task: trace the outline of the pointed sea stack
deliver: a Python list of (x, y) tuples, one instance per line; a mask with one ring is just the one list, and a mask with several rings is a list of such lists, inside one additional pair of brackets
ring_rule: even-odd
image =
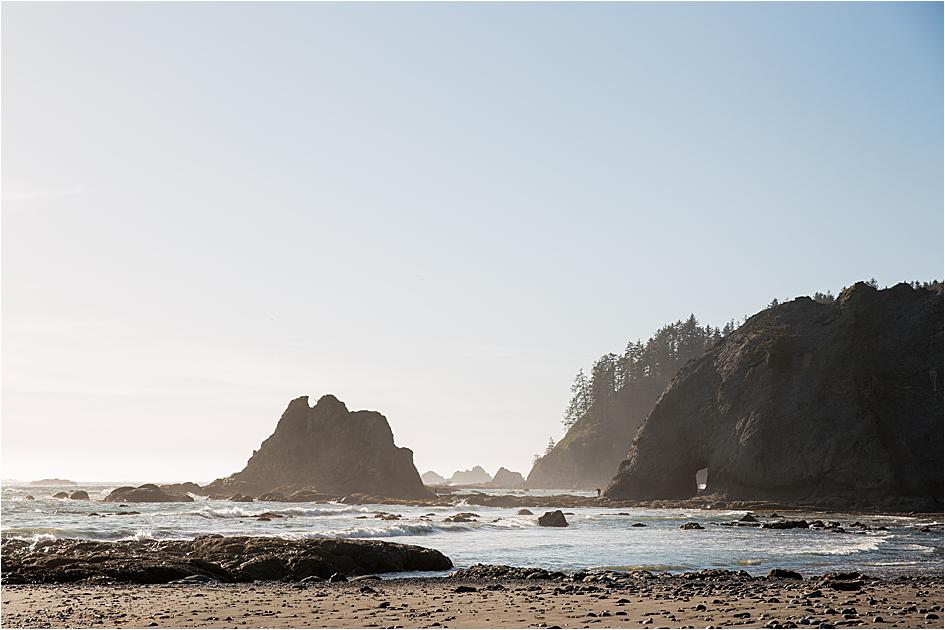
[(433, 496), (424, 486), (413, 463), (413, 454), (410, 449), (396, 446), (387, 418), (375, 411), (349, 411), (344, 404), (331, 394), (320, 398), (314, 407), (310, 407), (307, 395), (292, 400), (280, 419), (274, 432), (254, 453), (243, 470), (225, 479), (219, 479), (205, 488), (212, 494), (250, 494), (258, 496), (272, 491), (286, 493), (302, 489), (335, 496), (357, 493), (379, 497), (406, 499), (421, 499)]
[(943, 294), (903, 284), (881, 291), (859, 282), (828, 305), (804, 297), (762, 311), (678, 373), (645, 420), (617, 474), (605, 492), (608, 498), (636, 500), (690, 498), (697, 494), (696, 472), (707, 467), (707, 494), (734, 500), (758, 500), (841, 509), (941, 511), (943, 491)]

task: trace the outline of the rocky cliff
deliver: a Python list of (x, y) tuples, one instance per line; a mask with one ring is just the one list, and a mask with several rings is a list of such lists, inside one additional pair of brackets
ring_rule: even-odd
[(763, 500), (846, 509), (941, 510), (943, 491), (943, 294), (902, 284), (880, 292), (860, 282), (844, 291), (832, 305), (801, 298), (760, 312), (678, 373), (646, 418), (615, 478), (605, 492), (612, 499), (681, 499), (696, 495), (696, 472), (707, 467), (707, 493), (731, 499)]
[(243, 470), (227, 478), (217, 480), (204, 489), (210, 494), (241, 494), (258, 496), (273, 491), (287, 493), (293, 490), (306, 489), (328, 495), (360, 493), (374, 496), (407, 499), (418, 499), (433, 496), (424, 486), (413, 463), (413, 454), (410, 449), (396, 446), (387, 419), (377, 411), (349, 411), (344, 404), (332, 395), (325, 395), (311, 408), (306, 396), (291, 401), (280, 419), (274, 432), (254, 453)]

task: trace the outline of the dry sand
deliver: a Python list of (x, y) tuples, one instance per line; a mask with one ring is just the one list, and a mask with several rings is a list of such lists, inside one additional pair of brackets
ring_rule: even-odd
[[(640, 627), (705, 628), (710, 626), (795, 627), (942, 627), (942, 576), (925, 576), (868, 583), (857, 593), (821, 589), (821, 597), (803, 597), (818, 589), (812, 581), (752, 579), (734, 583), (697, 583), (678, 577), (662, 577), (614, 587), (577, 584), (568, 592), (561, 592), (562, 582), (539, 580), (462, 580), (438, 578), (303, 584), (278, 583), (132, 586), (82, 585), (5, 585), (2, 590), (2, 627), (219, 627), (242, 628), (332, 627), (407, 628), (442, 627), (467, 628), (496, 627)], [(457, 587), (473, 587), (474, 592), (456, 592)]]

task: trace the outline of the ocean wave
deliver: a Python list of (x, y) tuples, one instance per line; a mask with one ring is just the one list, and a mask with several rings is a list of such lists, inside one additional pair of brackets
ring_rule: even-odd
[[(289, 517), (307, 517), (332, 516), (355, 513), (361, 514), (374, 512), (374, 510), (360, 507), (316, 508), (307, 508), (297, 507), (278, 509), (251, 509), (241, 506), (218, 507), (206, 505), (199, 509), (186, 512), (186, 514), (195, 515), (207, 518), (251, 518), (266, 513)], [(182, 513), (169, 513), (173, 515), (179, 515)]]
[(837, 544), (829, 544), (821, 546), (811, 546), (800, 552), (799, 555), (850, 555), (874, 551), (880, 547), (890, 536), (871, 536), (859, 536), (852, 541), (848, 540), (838, 541)]

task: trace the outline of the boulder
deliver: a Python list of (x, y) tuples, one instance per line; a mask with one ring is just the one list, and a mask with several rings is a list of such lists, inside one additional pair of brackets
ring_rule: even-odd
[(144, 484), (137, 487), (125, 486), (114, 489), (104, 500), (107, 502), (182, 502), (193, 502), (193, 498), (188, 495), (175, 495), (166, 493), (154, 484)]
[(69, 498), (69, 494), (65, 492), (60, 491), (52, 495), (53, 498), (62, 499), (67, 499)]
[(74, 500), (91, 500), (87, 492), (82, 490), (78, 490), (69, 495), (69, 499)]
[(698, 523), (694, 522), (688, 522), (680, 526), (680, 529), (687, 530), (701, 530), (705, 528)]
[(218, 479), (204, 488), (209, 494), (258, 496), (277, 491), (283, 494), (305, 488), (316, 494), (333, 497), (357, 493), (389, 498), (410, 499), (430, 499), (434, 495), (424, 486), (414, 465), (412, 450), (395, 446), (390, 426), (384, 416), (374, 411), (349, 411), (345, 405), (332, 395), (324, 395), (311, 407), (308, 397), (303, 396), (290, 402), (273, 432), (252, 455), (243, 470), (223, 479)]
[(33, 495), (26, 495), (24, 498), (24, 500), (31, 500), (29, 501), (35, 500), (35, 496), (34, 498)]
[(644, 421), (624, 462), (604, 494), (611, 500), (686, 499), (697, 495), (696, 472), (708, 468), (706, 493), (727, 500), (764, 501), (801, 506), (828, 506), (833, 510), (845, 509), (941, 511), (943, 504), (943, 451), (929, 446), (943, 442), (943, 294), (903, 284), (881, 291), (859, 282), (829, 305), (802, 298), (763, 310), (700, 357), (681, 369)]
[(526, 508), (525, 508), (518, 510), (517, 515), (533, 515), (534, 513), (530, 510)]
[(545, 527), (566, 527), (570, 524), (566, 520), (565, 516), (561, 510), (556, 510), (551, 512), (547, 512), (538, 518), (538, 525)]
[(247, 582), (255, 580), (300, 580), (314, 576), (339, 582), (343, 576), (406, 571), (441, 571), (453, 568), (451, 561), (438, 551), (417, 546), (369, 540), (315, 539), (288, 540), (272, 537), (258, 537), (207, 535), (188, 541), (131, 541), (109, 542), (65, 539), (37, 542), (5, 539), (1, 541), (4, 576), (14, 575), (23, 583), (103, 582), (149, 584), (191, 580), (196, 574), (218, 582)]

